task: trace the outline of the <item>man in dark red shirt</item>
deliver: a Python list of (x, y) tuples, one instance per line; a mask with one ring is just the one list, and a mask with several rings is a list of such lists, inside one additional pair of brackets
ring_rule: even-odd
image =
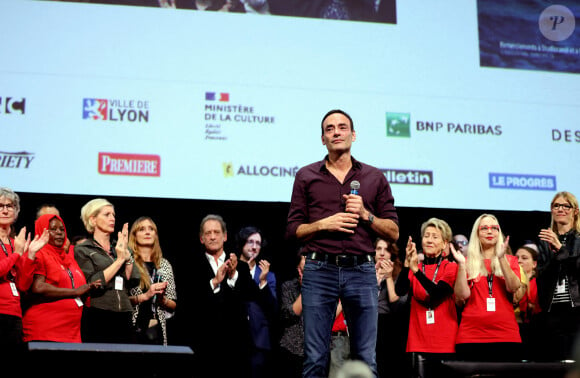
[[(301, 168), (296, 174), (288, 218), (287, 237), (297, 239), (304, 243), (303, 250), (306, 257), (302, 288), (305, 337), (305, 352), (304, 377), (317, 377), (328, 376), (328, 353), (332, 326), (338, 301), (341, 300), (350, 333), (352, 358), (361, 360), (368, 364), (376, 376), (375, 347), (376, 343), (378, 307), (373, 241), (378, 236), (395, 243), (399, 236), (398, 219), (390, 187), (383, 173), (378, 169), (355, 160), (351, 155), (351, 146), (356, 137), (351, 117), (342, 110), (331, 110), (322, 118), (322, 143), (326, 146), (328, 154), (323, 160)], [(355, 181), (360, 185), (353, 185)]]

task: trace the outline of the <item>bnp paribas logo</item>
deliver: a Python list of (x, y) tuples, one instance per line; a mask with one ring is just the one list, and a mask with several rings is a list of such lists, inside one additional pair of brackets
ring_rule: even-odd
[(234, 170), (233, 163), (231, 162), (223, 162), (222, 165), (223, 170), (223, 174), (225, 178), (232, 177), (234, 177)]
[(403, 137), (410, 138), (410, 128), (411, 118), (410, 113), (396, 113), (386, 112), (386, 133), (387, 137)]

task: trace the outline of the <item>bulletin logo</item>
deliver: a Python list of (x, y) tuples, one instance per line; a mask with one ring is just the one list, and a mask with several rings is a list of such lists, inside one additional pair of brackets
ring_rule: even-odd
[(150, 115), (149, 102), (144, 100), (138, 100), (130, 99), (128, 100), (114, 99), (83, 98), (82, 118), (86, 120), (91, 120), (112, 122), (135, 123), (148, 123)]
[(145, 176), (160, 177), (160, 167), (161, 163), (159, 155), (134, 154), (118, 153), (109, 153), (101, 152), (98, 156), (98, 171), (100, 174), (113, 175)]
[(384, 168), (379, 170), (381, 170), (390, 184), (418, 185), (425, 186), (433, 186), (433, 171), (418, 170), (400, 169), (394, 169)]
[(403, 137), (410, 138), (410, 130), (411, 118), (410, 113), (392, 113), (388, 112), (386, 115), (386, 133), (388, 137)]
[(0, 97), (0, 114), (17, 114), (21, 115), (25, 114), (25, 110), (26, 100), (25, 98), (5, 97)]

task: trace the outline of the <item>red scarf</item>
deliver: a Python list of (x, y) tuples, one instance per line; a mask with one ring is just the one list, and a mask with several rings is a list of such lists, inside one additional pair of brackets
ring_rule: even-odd
[[(64, 222), (58, 215), (50, 214), (45, 214), (38, 218), (35, 222), (35, 234), (39, 236), (43, 233), (44, 229), (49, 229), (49, 225), (52, 220), (56, 218), (61, 221), (65, 229), (64, 233), (65, 241), (67, 240), (67, 236), (66, 229)], [(50, 254), (54, 256), (59, 258), (59, 262), (65, 266), (69, 266), (68, 257), (69, 257), (67, 251), (65, 251), (65, 245), (58, 247), (50, 244), (49, 241), (40, 251), (51, 252)]]

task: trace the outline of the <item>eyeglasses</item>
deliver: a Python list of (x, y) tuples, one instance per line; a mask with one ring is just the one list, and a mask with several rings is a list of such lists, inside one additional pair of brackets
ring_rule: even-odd
[(49, 233), (53, 234), (62, 233), (64, 234), (65, 230), (62, 226), (61, 228), (50, 228), (48, 229)]
[(259, 241), (252, 240), (248, 240), (247, 239), (246, 244), (253, 246), (251, 245), (259, 246), (257, 247), (261, 246), (261, 242)]
[(574, 207), (568, 204), (556, 203), (555, 202), (552, 206), (552, 209), (555, 210), (560, 210), (569, 211)]
[(4, 208), (5, 209), (10, 212), (15, 210), (15, 208), (14, 204), (9, 203), (7, 204), (0, 204), (0, 210), (1, 212)]
[(456, 240), (456, 242), (455, 240), (456, 244), (460, 245), (465, 246), (469, 243), (468, 242), (467, 240)]
[(489, 226), (484, 225), (479, 227), (479, 231), (483, 231), (485, 232), (489, 231), (498, 232), (500, 231), (500, 229), (499, 225), (495, 225)]

